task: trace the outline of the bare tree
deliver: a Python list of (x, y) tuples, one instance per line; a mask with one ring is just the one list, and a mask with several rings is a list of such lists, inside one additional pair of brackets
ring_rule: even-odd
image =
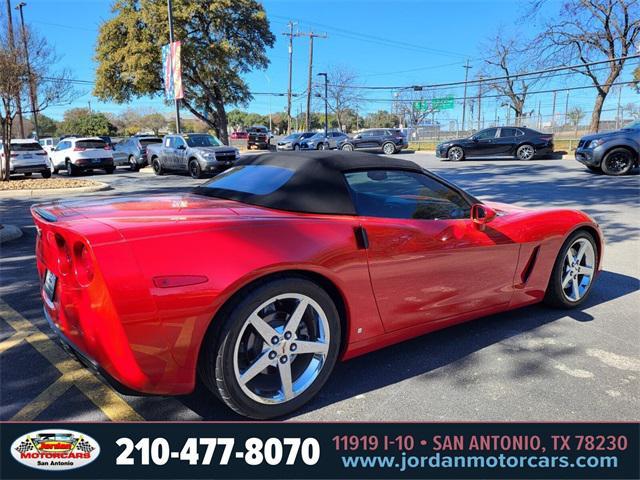
[(394, 104), (394, 109), (401, 118), (405, 120), (406, 126), (415, 128), (423, 123), (428, 117), (434, 113), (431, 103), (428, 101), (434, 96), (419, 89), (408, 89), (400, 91), (396, 96)]
[[(328, 71), (328, 87), (327, 91), (328, 103), (328, 110), (334, 114), (341, 130), (346, 123), (350, 111), (357, 111), (363, 100), (361, 92), (356, 87), (357, 79), (357, 75), (347, 67), (339, 65)], [(316, 87), (316, 95), (324, 100), (324, 83), (319, 83)]]
[[(17, 113), (17, 103), (20, 99), (23, 106), (29, 104), (28, 98), (26, 94), (26, 86), (29, 79), (23, 46), (10, 46), (7, 36), (9, 33), (6, 25), (0, 25), (0, 119), (4, 158), (0, 174), (3, 180), (9, 180), (10, 152), (10, 144), (13, 121)], [(75, 93), (69, 81), (70, 77), (68, 70), (57, 73), (51, 73), (51, 65), (55, 64), (57, 59), (54, 51), (45, 40), (29, 28), (26, 33), (30, 62), (31, 80), (37, 93), (38, 102), (34, 107), (38, 113), (55, 103), (66, 102), (70, 100)], [(28, 111), (23, 108), (22, 113), (34, 113), (32, 108)]]
[(623, 110), (634, 120), (636, 120), (640, 119), (640, 106), (636, 103), (628, 103), (624, 108)]
[[(547, 51), (548, 55), (570, 62), (577, 58), (585, 65), (575, 71), (588, 77), (596, 89), (596, 97), (589, 130), (598, 131), (603, 104), (612, 87), (621, 74), (626, 62), (624, 57), (634, 53), (634, 44), (640, 37), (640, 8), (638, 0), (564, 0), (556, 23), (548, 24), (545, 32), (541, 35), (540, 40), (547, 43), (550, 47)], [(592, 62), (605, 59), (611, 59), (604, 69), (587, 65)], [(538, 7), (547, 0), (536, 1), (534, 6)]]
[(520, 125), (523, 116), (526, 99), (531, 87), (541, 81), (543, 77), (539, 76), (513, 77), (517, 74), (537, 69), (542, 65), (527, 41), (529, 48), (525, 48), (520, 42), (524, 41), (513, 38), (507, 38), (498, 33), (495, 37), (491, 38), (484, 50), (488, 52), (489, 58), (485, 60), (485, 65), (482, 71), (482, 77), (506, 77), (505, 79), (495, 80), (490, 80), (485, 83), (490, 89), (508, 98), (506, 104), (514, 113), (516, 125)]
[(583, 109), (579, 107), (574, 107), (567, 112), (567, 116), (571, 124), (575, 129), (575, 134), (577, 137), (578, 128), (580, 123), (585, 116), (585, 113)]

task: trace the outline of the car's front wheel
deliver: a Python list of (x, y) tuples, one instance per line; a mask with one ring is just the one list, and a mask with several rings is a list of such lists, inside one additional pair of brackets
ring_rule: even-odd
[(347, 143), (343, 145), (342, 144), (341, 150), (346, 151), (353, 151), (354, 149), (353, 145)]
[[(294, 411), (309, 401), (322, 387), (331, 373), (338, 356), (341, 334), (339, 317), (335, 304), (325, 290), (307, 279), (293, 277), (272, 280), (248, 291), (245, 295), (225, 308), (214, 322), (204, 341), (199, 367), (200, 375), (205, 385), (216, 394), (231, 408), (242, 415), (257, 419), (264, 419), (282, 416)], [(217, 332), (216, 322), (224, 322)]]
[(590, 233), (584, 230), (579, 230), (571, 235), (564, 243), (556, 259), (544, 300), (548, 304), (555, 307), (566, 308), (576, 307), (585, 301), (591, 290), (598, 263), (598, 252), (595, 239)]
[(137, 171), (141, 168), (140, 167), (137, 162), (134, 156), (132, 155), (130, 156), (129, 156), (128, 160), (130, 171), (136, 172)]
[(164, 171), (162, 166), (158, 158), (154, 157), (153, 159), (152, 157), (152, 167), (155, 175), (163, 175)]
[(447, 153), (447, 158), (451, 161), (460, 161), (464, 159), (464, 151), (461, 147), (455, 146), (449, 149)]
[(188, 168), (189, 168), (189, 172), (192, 178), (197, 179), (203, 178), (202, 177), (202, 168), (200, 164), (196, 159), (189, 161)]
[(632, 169), (634, 165), (634, 155), (628, 150), (624, 148), (615, 148), (606, 154), (606, 155), (602, 161), (601, 166), (603, 172), (608, 175), (619, 176), (628, 174)]

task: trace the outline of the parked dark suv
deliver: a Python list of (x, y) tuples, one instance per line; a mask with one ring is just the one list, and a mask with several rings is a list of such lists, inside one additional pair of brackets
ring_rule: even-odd
[(436, 153), (438, 157), (452, 161), (459, 161), (471, 157), (504, 157), (517, 158), (521, 160), (530, 160), (537, 156), (552, 154), (554, 149), (552, 134), (547, 134), (525, 127), (510, 127), (504, 126), (484, 129), (467, 138), (446, 141), (437, 146)]
[(640, 120), (638, 120), (617, 131), (589, 135), (581, 138), (575, 152), (575, 158), (591, 170), (617, 176), (627, 174), (640, 163)]
[(393, 129), (387, 128), (385, 129), (371, 129), (360, 131), (355, 135), (342, 141), (338, 144), (338, 148), (345, 151), (362, 150), (375, 150), (384, 152), (386, 154), (391, 154), (399, 152), (403, 149), (408, 147), (407, 139), (399, 129)]

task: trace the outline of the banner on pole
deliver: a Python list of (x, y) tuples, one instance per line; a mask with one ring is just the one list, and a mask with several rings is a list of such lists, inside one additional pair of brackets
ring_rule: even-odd
[(163, 76), (164, 84), (165, 96), (167, 100), (173, 100), (182, 99), (184, 95), (182, 81), (181, 56), (181, 42), (177, 41), (166, 45), (162, 47)]

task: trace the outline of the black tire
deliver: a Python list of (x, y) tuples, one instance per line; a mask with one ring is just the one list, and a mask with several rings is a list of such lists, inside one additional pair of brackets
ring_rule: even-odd
[(628, 174), (633, 168), (636, 161), (632, 152), (625, 148), (614, 148), (606, 154), (601, 163), (602, 172), (607, 175), (616, 176), (620, 176)]
[[(266, 419), (283, 416), (300, 408), (315, 396), (327, 380), (336, 362), (340, 348), (341, 334), (339, 314), (333, 301), (326, 291), (313, 282), (301, 277), (289, 277), (271, 280), (247, 291), (222, 309), (217, 318), (213, 321), (203, 342), (202, 351), (199, 361), (198, 370), (201, 379), (206, 386), (232, 409), (241, 415), (256, 419)], [(269, 404), (257, 402), (242, 391), (234, 373), (234, 347), (244, 324), (249, 315), (265, 301), (283, 293), (299, 293), (311, 298), (321, 306), (327, 317), (330, 333), (329, 349), (325, 363), (314, 382), (297, 396), (283, 403)], [(223, 326), (217, 328), (221, 321)]]
[(347, 143), (343, 145), (342, 144), (341, 150), (344, 151), (354, 151), (354, 146), (348, 143)]
[(134, 156), (132, 155), (130, 156), (129, 156), (128, 160), (130, 171), (135, 172), (137, 172), (140, 168)]
[(193, 159), (189, 161), (188, 165), (188, 169), (190, 174), (192, 178), (197, 179), (203, 178), (202, 177), (202, 168), (200, 164), (196, 159)]
[(300, 149), (300, 145), (298, 144), (294, 144), (293, 149), (295, 151), (301, 150)]
[(115, 170), (116, 167), (114, 166), (108, 166), (110, 167), (105, 167), (104, 169), (107, 174), (113, 174)]
[(59, 169), (55, 167), (51, 167), (51, 171), (53, 174), (57, 174), (59, 173)]
[(396, 146), (391, 142), (387, 142), (382, 145), (382, 152), (388, 155), (395, 154), (397, 150), (396, 151)]
[(447, 152), (447, 157), (449, 161), (460, 161), (464, 160), (465, 156), (465, 153), (463, 148), (459, 146), (451, 146)]
[(70, 176), (77, 176), (79, 173), (79, 169), (73, 165), (70, 161), (66, 160), (66, 167), (67, 175)]
[(532, 145), (528, 144), (520, 145), (516, 151), (516, 157), (520, 160), (526, 161), (534, 159), (535, 155), (535, 149)]
[(40, 173), (43, 178), (50, 178), (52, 174), (51, 170), (47, 169), (46, 170), (42, 170)]
[(151, 162), (154, 173), (154, 174), (159, 175), (159, 176), (164, 174), (164, 171), (160, 162), (158, 158), (154, 157)]
[(599, 261), (600, 253), (596, 242), (592, 234), (584, 230), (578, 230), (568, 237), (562, 246), (555, 261), (545, 296), (543, 302), (549, 306), (557, 308), (563, 308), (567, 309), (576, 307), (583, 303), (588, 297), (593, 287), (593, 278), (583, 296), (577, 301), (571, 301), (564, 296), (562, 285), (562, 277), (565, 257), (569, 249), (574, 242), (580, 238), (585, 238), (591, 243), (595, 253), (595, 257), (594, 274)]

